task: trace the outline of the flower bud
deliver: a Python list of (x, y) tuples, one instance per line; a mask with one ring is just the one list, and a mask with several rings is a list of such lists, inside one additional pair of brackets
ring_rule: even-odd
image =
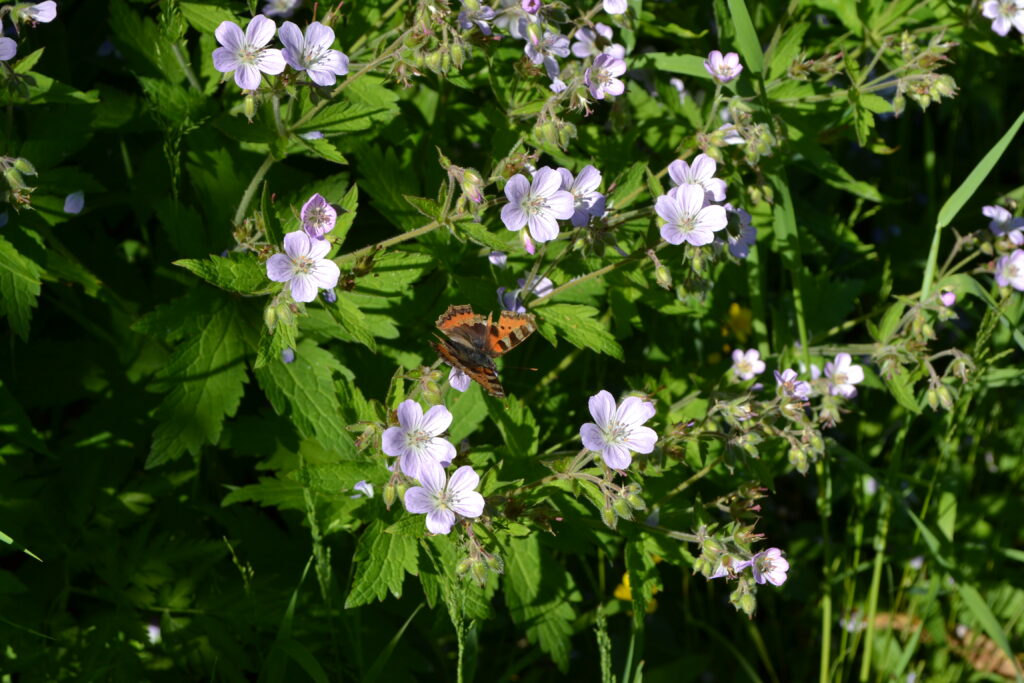
[(484, 199), (483, 189), (484, 185), (483, 179), (479, 172), (472, 168), (465, 168), (461, 184), (461, 188), (467, 199), (476, 203), (482, 203)]
[(604, 507), (601, 512), (601, 517), (606, 526), (612, 529), (616, 529), (618, 518), (611, 507)]
[(458, 577), (463, 577), (469, 572), (473, 562), (472, 559), (467, 557), (459, 562), (456, 566), (455, 571)]
[(251, 94), (246, 95), (244, 101), (244, 113), (249, 123), (252, 123), (255, 116), (256, 102), (255, 94)]
[(938, 401), (946, 411), (952, 410), (954, 406), (954, 398), (951, 391), (945, 386), (939, 386), (936, 390)]
[(487, 575), (487, 567), (481, 560), (475, 560), (472, 564), (470, 570), (473, 580), (480, 586), (486, 585)]
[(425, 55), (424, 63), (427, 68), (436, 73), (441, 73), (441, 51), (435, 51)]
[(536, 46), (540, 44), (543, 38), (543, 29), (541, 25), (542, 24), (530, 22), (527, 27), (527, 41)]
[(455, 66), (456, 70), (461, 70), (465, 61), (465, 50), (460, 43), (453, 43), (450, 48), (450, 52), (452, 64)]
[(612, 508), (617, 516), (628, 521), (632, 519), (632, 509), (624, 498), (616, 498), (612, 504)]
[(806, 475), (809, 469), (809, 463), (806, 453), (801, 449), (793, 446), (789, 451), (789, 463), (799, 472), (804, 475)]
[(753, 593), (747, 592), (740, 597), (738, 605), (739, 609), (743, 611), (748, 617), (752, 617), (756, 609), (756, 599)]
[(277, 321), (277, 307), (273, 302), (265, 308), (263, 318), (268, 331), (273, 332)]
[(27, 187), (24, 182), (21, 175), (16, 168), (12, 166), (4, 171), (5, 179), (12, 190), (16, 192)]
[(503, 574), (504, 570), (504, 564), (499, 555), (485, 553), (484, 558), (488, 568), (492, 571), (498, 574)]
[(23, 158), (17, 158), (14, 162), (13, 166), (24, 175), (37, 175), (36, 169), (31, 162)]
[(926, 400), (929, 406), (933, 411), (937, 411), (939, 402), (938, 397), (937, 391), (933, 388), (929, 388), (926, 392)]
[(656, 283), (661, 287), (667, 290), (672, 289), (672, 277), (668, 268), (661, 264), (655, 267), (655, 271)]
[(394, 481), (389, 481), (385, 486), (383, 492), (383, 498), (386, 508), (389, 509), (394, 503), (397, 498), (398, 492), (398, 487)]

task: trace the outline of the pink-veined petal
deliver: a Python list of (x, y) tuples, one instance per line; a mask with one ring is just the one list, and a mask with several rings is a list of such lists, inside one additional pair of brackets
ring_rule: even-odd
[(501, 218), (506, 228), (511, 231), (517, 231), (522, 229), (527, 223), (527, 216), (522, 210), (518, 203), (508, 203), (502, 207), (501, 214)]
[(446, 431), (451, 425), (453, 418), (452, 414), (444, 405), (435, 405), (425, 412), (421, 425), (421, 429), (431, 436), (436, 436)]
[[(697, 215), (704, 206), (705, 202), (705, 192), (702, 186), (691, 184), (685, 184), (676, 188), (676, 197), (683, 215), (692, 217)], [(724, 209), (719, 207), (722, 211), (724, 216)]]
[(697, 183), (702, 184), (710, 179), (714, 176), (717, 169), (717, 165), (714, 159), (707, 155), (702, 153), (697, 156), (694, 160), (691, 167), (692, 176)]
[(221, 73), (230, 73), (236, 70), (240, 64), (236, 51), (225, 47), (221, 47), (214, 50), (212, 54), (214, 68)]
[(244, 35), (240, 27), (233, 22), (227, 21), (222, 21), (215, 30), (215, 37), (221, 45), (237, 53), (240, 49), (244, 41)]
[(634, 427), (624, 443), (629, 449), (638, 453), (645, 454), (652, 452), (658, 439), (657, 433), (651, 428), (644, 426)]
[(531, 194), (536, 197), (550, 197), (560, 190), (561, 184), (561, 177), (559, 173), (550, 167), (545, 166), (538, 169), (534, 175), (531, 186)]
[(674, 196), (670, 195), (661, 195), (656, 199), (655, 208), (657, 215), (670, 224), (677, 224), (681, 218), (681, 211), (678, 203)]
[(445, 490), (446, 482), (446, 475), (443, 467), (435, 461), (424, 461), (417, 478), (418, 478), (422, 486), (430, 493), (435, 495)]
[(340, 277), (340, 270), (337, 264), (332, 260), (322, 259), (317, 261), (309, 275), (319, 289), (330, 289), (336, 286)]
[(592, 165), (586, 165), (580, 171), (575, 180), (575, 188), (577, 192), (586, 195), (594, 192), (600, 184), (602, 179), (602, 173)]
[(406, 452), (405, 443), (405, 431), (399, 427), (394, 426), (386, 428), (382, 436), (382, 449), (385, 454), (391, 456), (401, 456)]
[(675, 185), (681, 185), (689, 182), (690, 171), (688, 163), (682, 160), (675, 160), (669, 164), (668, 169), (669, 176)]
[(575, 201), (573, 195), (569, 192), (562, 190), (558, 190), (546, 200), (547, 209), (552, 213), (554, 217), (560, 220), (567, 220), (573, 216)]
[(404, 503), (407, 511), (414, 514), (426, 514), (430, 512), (434, 509), (434, 501), (428, 492), (423, 487), (415, 486), (407, 490), (404, 497)]
[(258, 69), (264, 73), (271, 75), (276, 75), (283, 72), (287, 64), (284, 58), (281, 50), (273, 48), (266, 48), (261, 51), (258, 61)]
[(605, 464), (609, 467), (616, 470), (625, 470), (630, 466), (632, 458), (629, 451), (624, 445), (607, 445), (602, 451), (602, 458)]
[(427, 454), (436, 462), (445, 467), (449, 466), (456, 456), (456, 451), (453, 445), (448, 441), (440, 437), (435, 437), (431, 439), (426, 448)]
[(475, 490), (480, 482), (480, 477), (471, 466), (465, 465), (458, 468), (452, 475), (448, 484), (448, 492), (466, 492)]
[(249, 46), (258, 48), (264, 46), (272, 40), (276, 31), (276, 25), (274, 21), (261, 14), (256, 16), (251, 20), (246, 29), (245, 39)]
[(588, 399), (588, 408), (598, 427), (604, 429), (614, 417), (616, 413), (616, 403), (614, 398), (611, 393), (606, 390), (602, 390)]
[(587, 422), (583, 424), (580, 429), (580, 436), (585, 448), (595, 452), (601, 452), (605, 447), (605, 442), (601, 431), (596, 424)]
[(269, 279), (275, 282), (286, 282), (290, 280), (294, 273), (293, 262), (287, 255), (278, 253), (271, 256), (266, 263), (267, 275)]
[(293, 277), (290, 282), (292, 297), (296, 302), (309, 303), (315, 300), (318, 289), (310, 274), (296, 273)]
[(297, 259), (309, 256), (311, 248), (311, 241), (307, 234), (300, 230), (287, 233), (284, 237), (283, 241), (285, 252), (293, 259)]
[(314, 21), (307, 27), (305, 37), (307, 46), (323, 49), (330, 48), (335, 39), (335, 33), (331, 28), (319, 22)]
[(462, 494), (450, 504), (451, 509), (460, 515), (467, 518), (477, 518), (482, 514), (485, 506), (485, 501), (482, 495), (475, 491), (469, 491)]
[(427, 513), (426, 524), (428, 531), (435, 534), (448, 534), (455, 522), (455, 515), (451, 510), (445, 509), (436, 509)]
[[(316, 239), (309, 239), (309, 249), (307, 253), (307, 257), (314, 260), (323, 260), (330, 251), (332, 247), (331, 243), (326, 240)], [(308, 233), (306, 233), (308, 238), (309, 237)]]
[(531, 235), (537, 242), (545, 242), (557, 239), (559, 231), (557, 223), (551, 215), (545, 212), (541, 212), (535, 215), (527, 217), (527, 224)]
[(320, 86), (331, 86), (336, 84), (337, 80), (336, 76), (332, 70), (323, 68), (319, 66), (307, 68), (306, 72), (311, 81)]
[(401, 426), (405, 431), (409, 431), (420, 428), (423, 416), (423, 412), (421, 407), (415, 400), (407, 399), (400, 404), (397, 409), (397, 417)]
[(297, 56), (302, 54), (304, 45), (304, 41), (301, 29), (294, 23), (290, 21), (284, 21), (278, 31), (279, 38), (286, 49)]
[(561, 179), (561, 189), (566, 190), (571, 190), (574, 180), (572, 172), (568, 169), (560, 166), (557, 171)]
[(240, 64), (234, 73), (234, 79), (237, 85), (244, 90), (257, 90), (262, 80), (261, 74), (258, 68), (251, 64)]

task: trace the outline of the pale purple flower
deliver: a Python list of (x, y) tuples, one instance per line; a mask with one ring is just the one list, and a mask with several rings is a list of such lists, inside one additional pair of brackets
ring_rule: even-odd
[(732, 123), (725, 123), (716, 130), (716, 133), (720, 133), (722, 137), (722, 143), (726, 145), (736, 145), (745, 144), (745, 140), (740, 133), (738, 128)]
[[(821, 376), (821, 368), (817, 365), (812, 363), (809, 370), (809, 374), (812, 380), (818, 380)], [(806, 365), (803, 361), (800, 361), (799, 364), (800, 373), (804, 374), (808, 374), (808, 369)]]
[(316, 239), (324, 239), (324, 235), (329, 232), (335, 227), (337, 212), (327, 200), (318, 193), (314, 193), (302, 207), (300, 215), (303, 228), (310, 237)]
[(542, 298), (548, 296), (554, 289), (554, 284), (548, 277), (541, 277), (527, 290), (524, 277), (517, 280), (518, 288), (507, 291), (505, 287), (499, 287), (497, 291), (498, 299), (502, 309), (519, 313), (525, 313), (526, 309), (521, 299), (522, 292), (529, 291), (535, 298)]
[(586, 225), (592, 216), (600, 216), (604, 214), (605, 208), (605, 198), (603, 194), (596, 191), (602, 180), (601, 172), (591, 165), (586, 165), (581, 170), (579, 175), (574, 178), (572, 172), (560, 166), (557, 170), (561, 178), (561, 189), (570, 193), (574, 200), (574, 212), (571, 218), (572, 225), (578, 227)]
[(613, 42), (613, 31), (611, 27), (599, 22), (592, 29), (588, 27), (580, 28), (575, 35), (576, 41), (571, 48), (573, 54), (582, 59), (589, 57), (595, 57), (603, 53), (607, 53), (619, 59), (625, 59), (625, 46)]
[(279, 31), (279, 36), (285, 47), (282, 52), (285, 62), (295, 70), (306, 72), (311, 81), (320, 86), (333, 86), (337, 80), (337, 76), (348, 74), (349, 59), (345, 54), (332, 48), (335, 38), (333, 29), (315, 21), (308, 25), (304, 35), (297, 25), (288, 21), (283, 23)]
[(455, 447), (447, 440), (438, 436), (447, 430), (452, 422), (453, 416), (444, 405), (433, 406), (424, 414), (420, 405), (415, 400), (407, 399), (398, 406), (397, 413), (399, 425), (387, 428), (382, 436), (382, 448), (385, 454), (398, 457), (401, 471), (409, 477), (420, 478), (424, 470), (433, 465), (448, 466), (456, 455)]
[(621, 59), (606, 53), (596, 57), (593, 63), (585, 72), (584, 81), (591, 95), (598, 100), (604, 99), (606, 95), (618, 96), (624, 92), (624, 83), (618, 77), (623, 75), (626, 70), (626, 63)]
[(458, 22), (461, 29), (468, 30), (476, 26), (484, 36), (490, 36), (492, 32), (489, 22), (493, 20), (496, 14), (494, 9), (488, 6), (482, 6), (477, 5), (475, 8), (463, 2), (463, 7), (458, 16)]
[(286, 364), (290, 364), (294, 362), (296, 356), (294, 348), (283, 348), (280, 355), (283, 363)]
[(535, 66), (543, 64), (549, 78), (554, 79), (560, 74), (560, 67), (555, 57), (567, 57), (570, 51), (568, 38), (560, 34), (545, 31), (541, 40), (534, 40), (532, 35), (528, 35), (524, 50), (527, 57)]
[(845, 398), (853, 398), (858, 394), (855, 385), (863, 381), (864, 377), (863, 369), (858, 365), (853, 365), (851, 355), (844, 352), (836, 355), (834, 362), (825, 363), (824, 372), (825, 376), (830, 379), (830, 394), (839, 395)]
[(612, 15), (624, 14), (628, 9), (627, 0), (603, 0), (603, 8), (605, 12)]
[(307, 132), (298, 134), (300, 138), (311, 141), (314, 140), (322, 139), (326, 136), (320, 131), (311, 131)]
[(776, 586), (782, 585), (787, 580), (787, 573), (790, 567), (788, 561), (782, 557), (782, 551), (777, 548), (770, 548), (754, 555), (751, 561), (751, 569), (756, 582), (762, 584), (768, 582)]
[(83, 191), (75, 191), (66, 196), (64, 204), (64, 212), (68, 214), (78, 214), (84, 209), (85, 201)]
[(549, 85), (549, 89), (553, 92), (557, 94), (565, 91), (567, 87), (567, 84), (559, 78), (555, 77)]
[(530, 14), (537, 14), (540, 9), (542, 4), (542, 0), (521, 0), (521, 6), (524, 11)]
[(670, 163), (668, 167), (668, 173), (672, 181), (676, 186), (687, 185), (696, 185), (701, 187), (707, 194), (710, 200), (718, 202), (725, 200), (727, 186), (724, 180), (714, 177), (717, 170), (717, 164), (714, 159), (703, 153), (694, 158), (692, 165), (682, 160), (677, 160)]
[(1024, 218), (1014, 216), (1006, 209), (997, 205), (992, 206), (983, 206), (982, 214), (991, 219), (988, 227), (995, 236), (1006, 236), (1014, 244), (1018, 246), (1024, 246)]
[(722, 53), (718, 50), (714, 50), (709, 53), (707, 60), (704, 63), (704, 67), (711, 76), (722, 84), (726, 83), (736, 78), (744, 68), (739, 62), (739, 57), (737, 53), (733, 52), (729, 52), (723, 57)]
[(522, 244), (525, 251), (531, 256), (535, 254), (536, 248), (532, 240), (528, 231), (523, 231), (519, 233), (520, 240)]
[(940, 293), (940, 300), (943, 305), (948, 308), (953, 306), (957, 299), (955, 292), (948, 290)]
[(270, 0), (263, 6), (262, 13), (267, 16), (272, 17), (287, 18), (291, 16), (301, 3), (301, 0)]
[(0, 23), (0, 61), (7, 61), (11, 59), (16, 55), (17, 49), (17, 44), (12, 38), (3, 37), (3, 25), (1, 20)]
[(356, 493), (350, 496), (351, 499), (356, 499), (364, 496), (367, 498), (374, 498), (374, 488), (372, 484), (364, 480), (361, 480), (354, 485), (353, 489)]
[[(757, 230), (749, 223), (741, 223), (740, 232), (735, 236), (731, 234), (728, 235), (728, 248), (731, 254), (737, 258), (744, 259), (748, 257), (750, 249), (756, 242)], [(737, 211), (746, 213), (742, 208)], [(749, 221), (749, 214), (747, 214), (747, 220)]]
[(764, 372), (766, 368), (764, 361), (760, 359), (760, 355), (758, 349), (751, 349), (744, 351), (736, 348), (732, 353), (732, 371), (741, 380), (747, 381)]
[(321, 296), (326, 303), (331, 304), (336, 303), (337, 299), (337, 294), (335, 289), (331, 288), (327, 289), (321, 291)]
[(720, 559), (712, 573), (708, 578), (712, 579), (735, 576), (751, 565), (751, 560), (741, 561), (730, 555), (725, 554)]
[(19, 16), (26, 20), (38, 23), (48, 23), (54, 20), (57, 15), (57, 4), (52, 0), (48, 0), (29, 6), (23, 6), (16, 11)]
[(1000, 36), (1006, 36), (1012, 27), (1016, 28), (1019, 32), (1024, 33), (1024, 0), (988, 0), (982, 4), (982, 14), (985, 18), (992, 19), (991, 29)]
[(222, 47), (215, 49), (212, 54), (215, 69), (223, 73), (234, 73), (234, 80), (239, 87), (245, 90), (257, 90), (262, 80), (261, 72), (271, 75), (281, 74), (287, 65), (280, 49), (264, 47), (273, 39), (277, 25), (270, 19), (262, 15), (258, 15), (250, 21), (244, 34), (238, 25), (229, 21), (222, 22), (215, 31), (215, 36)]
[(595, 422), (582, 424), (580, 431), (581, 440), (587, 449), (600, 453), (605, 464), (614, 470), (626, 470), (631, 462), (631, 451), (644, 454), (652, 452), (658, 438), (656, 432), (643, 424), (655, 415), (655, 409), (652, 403), (633, 396), (627, 397), (617, 408), (614, 398), (608, 391), (603, 390), (589, 399), (589, 410)]
[(724, 229), (727, 224), (726, 212), (722, 206), (707, 203), (704, 190), (698, 185), (682, 185), (657, 198), (655, 208), (657, 215), (665, 221), (662, 225), (660, 231), (662, 238), (670, 244), (677, 245), (686, 242), (695, 246), (709, 245), (714, 239), (714, 232)]
[(409, 488), (405, 493), (404, 500), (406, 509), (412, 514), (426, 514), (426, 529), (433, 534), (448, 534), (456, 520), (456, 514), (469, 519), (479, 517), (483, 512), (485, 504), (483, 496), (475, 490), (480, 482), (479, 475), (468, 465), (457, 468), (448, 482), (443, 468), (435, 464), (424, 467), (418, 478), (421, 485)]
[(502, 9), (497, 12), (494, 22), (495, 26), (508, 32), (512, 37), (522, 40), (526, 40), (529, 26), (537, 22), (538, 17), (524, 11), (519, 0), (501, 0)]
[(504, 269), (507, 265), (507, 260), (508, 256), (506, 252), (500, 251), (493, 251), (488, 254), (488, 260), (493, 266)]
[(802, 400), (807, 400), (811, 393), (811, 385), (805, 381), (799, 380), (797, 372), (791, 368), (787, 368), (781, 374), (778, 370), (774, 371), (775, 379), (778, 385), (778, 390), (785, 396)]
[(340, 275), (340, 269), (335, 262), (325, 257), (332, 247), (328, 241), (310, 238), (304, 231), (295, 231), (286, 234), (284, 238), (284, 253), (273, 254), (266, 262), (267, 273), (270, 280), (277, 282), (289, 282), (292, 298), (297, 302), (311, 303), (316, 297), (318, 289), (329, 289), (336, 286)]
[(460, 392), (465, 392), (469, 387), (471, 383), (471, 378), (460, 369), (452, 367), (448, 376), (449, 385), (454, 389)]
[(1003, 256), (996, 262), (995, 273), (995, 279), (1000, 287), (1010, 286), (1014, 289), (1020, 291), (1024, 291), (1024, 250), (1018, 249), (1009, 254)]
[(546, 242), (556, 239), (559, 231), (557, 220), (566, 220), (571, 218), (574, 212), (574, 200), (570, 193), (560, 189), (561, 177), (559, 173), (550, 167), (546, 166), (536, 170), (531, 183), (521, 174), (514, 175), (505, 186), (504, 191), (509, 203), (502, 208), (501, 217), (506, 228), (512, 231), (518, 231), (528, 225), (530, 235), (538, 242)]

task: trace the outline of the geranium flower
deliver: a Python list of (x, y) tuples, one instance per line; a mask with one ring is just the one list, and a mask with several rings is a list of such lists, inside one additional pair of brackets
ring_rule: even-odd
[(612, 15), (624, 14), (628, 9), (627, 0), (603, 0), (603, 8), (605, 12)]
[(287, 64), (298, 71), (305, 71), (312, 82), (321, 86), (331, 86), (335, 84), (338, 76), (348, 74), (349, 58), (341, 52), (332, 48), (335, 38), (334, 30), (314, 20), (307, 28), (304, 35), (294, 22), (284, 22), (280, 28), (279, 35), (285, 47), (282, 53)]
[(1005, 207), (995, 206), (983, 206), (982, 214), (991, 219), (988, 227), (995, 236), (1006, 236), (1014, 244), (1019, 246), (1024, 245), (1024, 218), (1014, 217)]
[(64, 212), (71, 215), (79, 214), (84, 208), (85, 202), (83, 190), (70, 193), (66, 196), (64, 204)]
[(586, 27), (580, 28), (575, 35), (576, 41), (571, 48), (572, 53), (577, 57), (584, 59), (588, 57), (595, 57), (603, 53), (607, 53), (619, 59), (625, 59), (625, 46), (613, 42), (613, 29), (605, 24), (597, 22), (593, 29)]
[(657, 215), (665, 221), (662, 225), (660, 231), (662, 238), (671, 244), (676, 245), (686, 242), (695, 246), (707, 245), (714, 241), (714, 232), (724, 229), (727, 224), (726, 211), (721, 205), (707, 204), (704, 189), (696, 185), (682, 185), (657, 198), (655, 208)]
[(560, 189), (562, 177), (552, 168), (546, 166), (537, 170), (533, 177), (532, 183), (521, 174), (514, 175), (506, 184), (504, 191), (509, 203), (502, 208), (501, 217), (507, 229), (517, 231), (528, 225), (530, 234), (537, 242), (545, 242), (556, 239), (559, 231), (557, 221), (570, 219), (574, 212), (574, 200), (570, 193)]
[(591, 67), (586, 70), (584, 77), (584, 81), (591, 95), (598, 100), (604, 99), (606, 95), (618, 96), (624, 92), (624, 83), (618, 77), (625, 73), (626, 67), (624, 60), (615, 57), (610, 54), (605, 53), (596, 57)]
[(0, 23), (0, 61), (7, 61), (11, 59), (16, 55), (17, 49), (17, 44), (12, 38), (3, 37), (3, 25), (1, 20)]
[[(527, 310), (522, 301), (521, 296), (527, 283), (524, 278), (517, 279), (518, 289), (508, 290), (504, 287), (499, 287), (497, 291), (498, 299), (502, 309), (524, 314)], [(554, 284), (548, 277), (539, 277), (527, 291), (537, 298), (542, 298), (549, 295), (554, 289)]]
[(863, 369), (858, 365), (853, 365), (851, 356), (847, 353), (838, 353), (833, 362), (826, 363), (824, 370), (825, 376), (830, 379), (830, 394), (839, 395), (845, 398), (853, 398), (858, 394), (855, 385), (863, 381), (864, 377)]
[(488, 254), (488, 260), (493, 266), (504, 269), (507, 265), (508, 256), (506, 252), (500, 251), (493, 251)]
[(480, 480), (479, 476), (469, 465), (459, 467), (448, 482), (442, 466), (433, 463), (422, 469), (419, 476), (421, 486), (413, 486), (405, 492), (404, 501), (406, 509), (412, 514), (426, 514), (426, 529), (435, 534), (448, 534), (456, 520), (456, 515), (468, 518), (476, 518), (482, 514), (485, 502), (481, 494), (475, 490)]
[(458, 16), (457, 20), (461, 29), (468, 30), (476, 26), (484, 36), (490, 36), (492, 32), (489, 22), (493, 20), (496, 14), (494, 9), (488, 6), (482, 6), (477, 2), (469, 3), (463, 2), (463, 7)]
[(708, 73), (717, 81), (724, 84), (736, 78), (744, 68), (739, 62), (739, 58), (738, 54), (734, 52), (730, 52), (723, 56), (719, 50), (712, 50), (705, 61), (704, 66)]
[(589, 399), (589, 411), (596, 422), (583, 424), (579, 432), (585, 448), (600, 454), (605, 464), (612, 469), (621, 470), (628, 468), (631, 462), (631, 451), (644, 454), (652, 452), (658, 438), (656, 432), (642, 424), (654, 416), (655, 410), (653, 404), (634, 396), (628, 397), (617, 407), (614, 398), (608, 391), (603, 390)]
[(574, 212), (571, 218), (572, 225), (579, 227), (587, 224), (592, 216), (602, 216), (605, 211), (605, 196), (596, 190), (601, 182), (601, 172), (591, 165), (582, 168), (579, 175), (574, 178), (572, 173), (568, 169), (559, 167), (557, 170), (561, 178), (561, 189), (570, 193), (574, 200)]
[(302, 207), (300, 216), (303, 228), (310, 237), (316, 239), (324, 239), (324, 235), (329, 232), (335, 227), (337, 212), (325, 198), (318, 193), (314, 193)]
[(764, 361), (760, 359), (759, 351), (756, 349), (750, 349), (746, 351), (735, 349), (732, 353), (733, 364), (732, 369), (733, 373), (740, 379), (745, 381), (753, 379), (757, 375), (761, 374), (766, 368)]
[(988, 0), (982, 4), (982, 16), (992, 20), (991, 29), (1000, 36), (1006, 36), (1012, 27), (1016, 28), (1019, 32), (1024, 33), (1024, 0)]
[(400, 470), (409, 477), (420, 478), (423, 471), (431, 465), (448, 466), (456, 455), (454, 446), (447, 440), (438, 436), (447, 430), (452, 422), (453, 416), (444, 405), (433, 406), (424, 414), (422, 408), (416, 401), (409, 399), (402, 402), (397, 409), (399, 425), (387, 428), (382, 436), (382, 448), (385, 454), (398, 457)]
[(565, 58), (570, 54), (569, 38), (546, 30), (540, 40), (534, 40), (532, 35), (528, 34), (524, 51), (528, 59), (535, 65), (543, 64), (549, 78), (554, 79), (560, 74), (560, 67), (555, 57)]
[(788, 368), (781, 373), (776, 370), (774, 374), (780, 392), (786, 396), (806, 400), (810, 397), (811, 387), (809, 383), (799, 380), (797, 372), (790, 368)]
[(284, 254), (274, 254), (267, 261), (266, 265), (268, 278), (276, 282), (287, 282), (290, 286), (292, 297), (296, 302), (312, 302), (316, 297), (318, 289), (330, 289), (336, 286), (340, 275), (340, 270), (337, 264), (325, 258), (332, 245), (324, 240), (311, 239), (304, 231), (295, 231), (284, 235)]
[(270, 0), (263, 6), (262, 13), (269, 17), (275, 17), (286, 18), (290, 17), (301, 3), (301, 0)]
[(465, 392), (469, 387), (471, 383), (471, 378), (460, 369), (452, 367), (448, 376), (449, 385), (454, 389), (460, 392)]
[(57, 15), (57, 6), (55, 0), (47, 0), (30, 6), (16, 6), (14, 12), (16, 17), (36, 23), (48, 23), (54, 20)]
[(751, 569), (755, 579), (758, 584), (770, 583), (776, 586), (782, 585), (787, 579), (787, 573), (790, 567), (788, 561), (782, 557), (780, 548), (770, 548), (754, 555), (751, 561)]
[(677, 186), (688, 185), (699, 185), (707, 194), (709, 199), (718, 202), (725, 200), (727, 186), (724, 180), (714, 177), (717, 170), (717, 164), (714, 159), (703, 153), (695, 157), (692, 165), (682, 160), (677, 160), (670, 163), (668, 167), (668, 173), (673, 183)]
[(1018, 249), (1009, 254), (1002, 256), (997, 262), (995, 270), (995, 279), (1000, 287), (1010, 286), (1019, 291), (1024, 291), (1024, 250)]
[(212, 54), (215, 69), (223, 73), (234, 73), (234, 80), (239, 87), (245, 90), (257, 90), (262, 80), (261, 72), (270, 75), (280, 74), (285, 69), (286, 63), (280, 49), (265, 47), (275, 35), (277, 25), (270, 19), (261, 14), (253, 18), (249, 23), (244, 34), (239, 26), (233, 22), (223, 21), (215, 31), (215, 36), (222, 47), (215, 49)]

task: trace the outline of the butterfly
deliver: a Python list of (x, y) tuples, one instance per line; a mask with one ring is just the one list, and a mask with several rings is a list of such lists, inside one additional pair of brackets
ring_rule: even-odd
[(521, 343), (537, 328), (533, 314), (502, 311), (497, 323), (493, 323), (491, 313), (486, 318), (473, 312), (471, 305), (449, 306), (449, 309), (437, 319), (436, 327), (448, 337), (430, 343), (445, 363), (463, 372), (478, 383), (492, 396), (503, 398), (505, 393), (499, 380), (494, 360)]

